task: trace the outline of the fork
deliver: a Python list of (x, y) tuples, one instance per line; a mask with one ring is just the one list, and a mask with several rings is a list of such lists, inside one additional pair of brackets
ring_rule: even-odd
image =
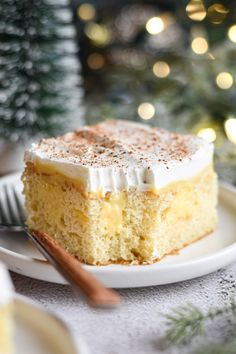
[(0, 205), (0, 231), (25, 231), (29, 237), (44, 256), (57, 270), (67, 281), (72, 287), (75, 292), (84, 294), (89, 304), (95, 307), (113, 307), (120, 304), (120, 297), (115, 291), (107, 288), (101, 283), (90, 273), (85, 270), (77, 259), (71, 255), (54, 240), (48, 235), (44, 233), (40, 233), (29, 229), (25, 223), (26, 220), (24, 207), (18, 193), (13, 185), (4, 185), (1, 190)]

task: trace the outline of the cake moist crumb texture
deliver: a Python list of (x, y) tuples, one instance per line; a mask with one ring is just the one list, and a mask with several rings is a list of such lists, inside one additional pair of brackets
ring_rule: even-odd
[(44, 139), (25, 153), (26, 165), (23, 178), (29, 227), (35, 231), (47, 233), (56, 240), (81, 261), (92, 264), (127, 263), (135, 264), (142, 263), (153, 263), (164, 256), (193, 242), (214, 230), (216, 226), (217, 180), (212, 161), (214, 146), (195, 136), (172, 133), (165, 130), (127, 121), (107, 121), (90, 127), (84, 127), (76, 131), (57, 138)]

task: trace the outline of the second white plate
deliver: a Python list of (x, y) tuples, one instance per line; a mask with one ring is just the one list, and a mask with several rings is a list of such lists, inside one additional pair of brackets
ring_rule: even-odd
[[(219, 222), (218, 229), (213, 233), (199, 241), (183, 249), (178, 255), (166, 257), (161, 261), (152, 265), (139, 265), (135, 266), (123, 265), (93, 266), (84, 265), (84, 267), (102, 281), (106, 286), (116, 288), (127, 288), (159, 285), (182, 281), (207, 274), (227, 265), (236, 260), (236, 189), (221, 183), (219, 197)], [(0, 259), (13, 271), (34, 278), (56, 283), (64, 283), (64, 280), (52, 266), (48, 263), (28, 240), (25, 234), (21, 233), (0, 233)], [(7, 183), (13, 183), (21, 189), (20, 174), (15, 174), (0, 179), (0, 186)]]
[(15, 354), (24, 354), (28, 353), (39, 354), (88, 354), (89, 352), (87, 346), (81, 337), (76, 332), (76, 334), (60, 319), (53, 314), (45, 310), (39, 305), (33, 302), (25, 297), (17, 295), (14, 300), (14, 340)]

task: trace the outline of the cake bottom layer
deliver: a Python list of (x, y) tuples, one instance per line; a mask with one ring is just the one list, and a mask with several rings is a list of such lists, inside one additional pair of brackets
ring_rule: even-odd
[(12, 310), (12, 304), (8, 304), (0, 307), (0, 354), (13, 354), (13, 322), (12, 315), (13, 317)]
[(36, 231), (46, 233), (53, 237), (67, 250), (83, 262), (91, 264), (128, 263), (137, 264), (152, 263), (175, 251), (197, 240), (215, 229), (217, 218), (216, 210), (217, 196), (217, 180), (211, 164), (194, 178), (173, 183), (157, 191), (141, 192), (135, 188), (117, 193), (108, 193), (104, 196), (94, 193), (86, 193), (77, 184), (65, 177), (56, 173), (41, 173), (33, 164), (28, 164), (23, 176), (24, 190), (28, 215), (27, 221), (30, 228)]

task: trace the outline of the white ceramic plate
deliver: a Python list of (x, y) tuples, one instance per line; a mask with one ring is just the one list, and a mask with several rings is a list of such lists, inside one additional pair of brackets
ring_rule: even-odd
[[(236, 189), (226, 184), (221, 184), (219, 196), (219, 225), (217, 231), (211, 234), (199, 241), (183, 249), (178, 255), (166, 257), (161, 261), (152, 265), (138, 265), (134, 266), (124, 265), (92, 266), (85, 265), (84, 267), (91, 272), (107, 286), (115, 288), (126, 288), (159, 285), (182, 281), (207, 274), (227, 265), (236, 260)], [(13, 271), (34, 278), (57, 283), (64, 283), (64, 280), (50, 264), (46, 262), (36, 249), (27, 239), (26, 235), (19, 233), (12, 234), (8, 233), (0, 233), (0, 259)], [(20, 180), (20, 174), (14, 174), (0, 179), (0, 187), (6, 183), (14, 183), (18, 188), (22, 188)]]
[(15, 333), (14, 340), (15, 354), (24, 354), (28, 353), (37, 354), (88, 354), (87, 346), (78, 335), (75, 336), (72, 332), (59, 318), (45, 310), (31, 301), (24, 297), (17, 295), (14, 300)]

